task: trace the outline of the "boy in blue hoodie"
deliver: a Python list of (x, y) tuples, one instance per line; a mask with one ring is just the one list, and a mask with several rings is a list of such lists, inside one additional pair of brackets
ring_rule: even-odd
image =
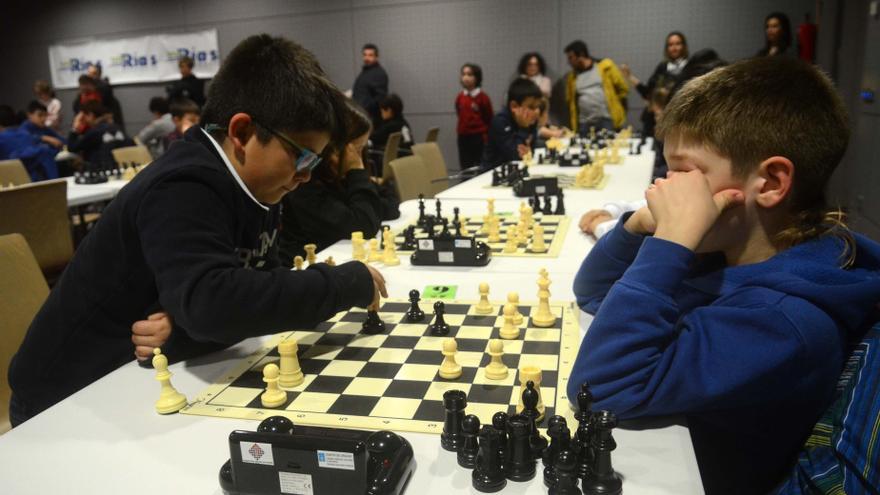
[(849, 134), (845, 110), (830, 81), (815, 68), (799, 61), (763, 58), (739, 62), (692, 81), (673, 98), (657, 128), (669, 166), (668, 178), (659, 178), (646, 190), (647, 207), (625, 214), (615, 228), (599, 240), (582, 265), (573, 285), (580, 308), (596, 316), (582, 344), (567, 389), (572, 398), (581, 383), (589, 382), (598, 408), (613, 410), (621, 419), (682, 413), (687, 418), (706, 493), (765, 493), (782, 479), (811, 428), (830, 402), (849, 347), (871, 325), (880, 292), (880, 245), (847, 230), (840, 212), (826, 209), (823, 190), (845, 150)]

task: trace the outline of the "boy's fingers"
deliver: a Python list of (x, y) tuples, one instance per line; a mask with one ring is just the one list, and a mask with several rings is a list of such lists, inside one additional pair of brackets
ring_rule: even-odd
[(729, 208), (744, 203), (744, 196), (741, 191), (733, 189), (728, 189), (726, 190), (720, 191), (713, 196), (713, 200), (718, 208), (719, 212), (722, 212)]
[(132, 325), (132, 333), (136, 335), (150, 335), (154, 334), (156, 330), (156, 326), (149, 321), (145, 320), (141, 320), (136, 322)]
[(148, 346), (135, 346), (135, 354), (136, 358), (140, 361), (144, 361), (152, 356), (154, 347)]
[(163, 312), (159, 312), (151, 314), (146, 318), (149, 320), (154, 321), (162, 319), (168, 317), (168, 313), (161, 311)]
[(158, 347), (165, 343), (163, 340), (154, 336), (132, 335), (132, 342), (137, 346), (147, 346)]

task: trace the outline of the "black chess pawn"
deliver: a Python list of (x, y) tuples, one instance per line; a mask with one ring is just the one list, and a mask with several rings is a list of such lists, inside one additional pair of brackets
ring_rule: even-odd
[(445, 305), (442, 301), (436, 301), (433, 306), (435, 317), (434, 322), (429, 327), (431, 334), (435, 336), (440, 336), (447, 335), (450, 330), (450, 326), (444, 321)]
[(544, 195), (542, 213), (545, 215), (549, 215), (553, 214), (552, 204), (551, 197), (549, 193)]
[(499, 456), (502, 465), (502, 469), (506, 471), (506, 459), (508, 439), (507, 431), (507, 427), (509, 417), (507, 413), (502, 411), (499, 411), (494, 414), (492, 418), (492, 426), (498, 431), (499, 437)]
[(370, 335), (382, 333), (386, 330), (385, 324), (379, 316), (377, 311), (372, 310), (368, 310), (366, 319), (363, 323), (361, 332)]
[(492, 180), (491, 185), (494, 187), (500, 186), (501, 182), (500, 171), (496, 169), (492, 169)]
[(578, 411), (574, 416), (578, 423), (574, 439), (574, 448), (575, 452), (578, 456), (578, 477), (583, 478), (587, 476), (592, 468), (594, 457), (592, 444), (593, 430), (593, 415), (591, 410), (593, 399), (588, 383), (583, 383), (580, 390), (577, 395), (576, 400), (578, 407)]
[(612, 431), (617, 425), (617, 417), (609, 411), (601, 411), (594, 417), (596, 432), (592, 442), (592, 447), (596, 454), (593, 469), (583, 480), (583, 495), (620, 495), (622, 491), (622, 482), (619, 476), (614, 472), (611, 461), (611, 452), (616, 449), (616, 443), (612, 435)]
[(437, 219), (439, 219), (443, 218), (442, 216), (441, 205), (441, 201), (438, 197), (435, 202), (436, 214)]
[(519, 414), (509, 417), (508, 422), (508, 444), (506, 456), (506, 468), (507, 478), (512, 481), (521, 482), (533, 479), (536, 473), (536, 463), (530, 443), (531, 426), (532, 422), (529, 418)]
[(429, 238), (434, 238), (435, 234), (435, 217), (431, 216), (427, 216), (424, 228)]
[(557, 481), (555, 485), (549, 488), (549, 495), (581, 495), (581, 490), (577, 487), (578, 479), (576, 476), (576, 455), (568, 449), (563, 449), (557, 456), (553, 467), (557, 477)]
[(565, 215), (565, 208), (563, 200), (564, 195), (561, 187), (556, 194), (556, 207), (554, 213), (556, 215)]
[(409, 300), (411, 305), (405, 316), (405, 320), (412, 323), (424, 321), (425, 313), (419, 308), (420, 294), (418, 290), (413, 289), (409, 293)]
[(460, 208), (459, 207), (455, 207), (453, 208), (454, 216), (452, 221), (454, 225), (458, 225), (460, 221), (460, 217), (459, 216), (460, 212)]
[(421, 193), (419, 193), (418, 198), (419, 204), (418, 202), (419, 215), (418, 219), (417, 224), (421, 226), (424, 225), (426, 218), (425, 212), (425, 208), (424, 195)]
[(404, 230), (404, 240), (401, 249), (406, 250), (415, 250), (417, 246), (415, 235), (415, 226), (411, 225)]
[(542, 211), (542, 206), (539, 193), (538, 192), (534, 192), (533, 201), (533, 210), (536, 214), (537, 213)]
[(441, 445), (443, 449), (453, 452), (457, 452), (463, 442), (462, 431), (462, 422), (464, 418), (464, 412), (467, 405), (467, 401), (465, 392), (458, 390), (448, 390), (443, 395), (443, 402), (445, 410), (445, 419), (443, 429), (441, 436)]
[(462, 434), (463, 440), (457, 454), (457, 461), (460, 466), (471, 469), (475, 468), (475, 463), (478, 452), (478, 435), (480, 428), (480, 423), (479, 418), (475, 415), (470, 414), (465, 416), (462, 422)]
[(540, 433), (537, 426), (537, 420), (540, 415), (537, 406), (539, 399), (538, 391), (536, 390), (534, 382), (530, 380), (527, 382), (526, 387), (522, 394), (522, 399), (524, 408), (520, 414), (530, 420), (531, 431), (529, 440), (532, 448), (534, 458), (541, 458), (543, 451), (547, 448), (548, 442)]
[(472, 486), (480, 492), (489, 493), (500, 491), (506, 486), (506, 481), (504, 472), (501, 466), (501, 460), (498, 454), (499, 450), (499, 434), (495, 429), (487, 425), (482, 428), (479, 435), (479, 447), (475, 462), (475, 467), (472, 473)]
[(551, 440), (550, 444), (542, 456), (542, 460), (545, 467), (544, 472), (544, 482), (545, 486), (550, 487), (555, 486), (557, 477), (555, 469), (556, 458), (562, 450), (567, 450), (570, 446), (570, 433), (565, 420), (562, 416), (553, 416), (548, 422), (548, 435)]

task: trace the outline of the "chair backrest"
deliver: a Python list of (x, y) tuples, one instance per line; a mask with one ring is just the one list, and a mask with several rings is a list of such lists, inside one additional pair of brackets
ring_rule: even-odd
[(7, 376), (7, 372), (12, 357), (17, 351), (31, 322), (49, 294), (49, 289), (37, 263), (24, 237), (20, 234), (0, 235), (0, 312), (3, 316), (0, 320), (0, 435), (9, 429), (8, 408), (10, 393)]
[(431, 185), (428, 179), (426, 169), (421, 159), (417, 155), (413, 155), (392, 160), (389, 166), (393, 171), (395, 183), (400, 201), (404, 201), (418, 198), (418, 194), (423, 194), (425, 198), (432, 198)]
[(0, 231), (0, 235), (4, 234), (19, 233), (23, 235), (32, 249), (36, 259), (45, 276), (50, 279), (61, 273), (73, 255), (73, 244), (66, 197), (67, 183), (63, 178), (23, 185), (12, 189), (0, 190)]
[(439, 127), (433, 127), (428, 130), (426, 137), (425, 142), (437, 142), (439, 131)]
[(31, 179), (23, 163), (17, 159), (5, 160), (0, 161), (0, 186), (4, 187), (9, 185), (10, 183), (17, 186), (19, 185), (31, 183)]
[(142, 145), (138, 145), (134, 146), (127, 146), (116, 148), (112, 150), (113, 157), (117, 164), (135, 164), (139, 166), (149, 164), (153, 159), (148, 148)]
[(383, 156), (383, 160), (382, 177), (387, 180), (393, 178), (393, 173), (390, 166), (391, 161), (398, 158), (399, 151), (402, 135), (400, 132), (390, 133)]
[(412, 145), (413, 153), (421, 158), (426, 167), (431, 188), (432, 194), (437, 194), (445, 190), (449, 187), (448, 172), (446, 164), (439, 146), (436, 142), (423, 143)]

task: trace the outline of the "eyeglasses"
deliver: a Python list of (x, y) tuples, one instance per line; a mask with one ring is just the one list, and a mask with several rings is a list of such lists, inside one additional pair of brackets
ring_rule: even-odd
[[(298, 154), (295, 164), (295, 169), (297, 173), (302, 172), (311, 171), (318, 167), (322, 161), (322, 157), (310, 150), (298, 144), (287, 136), (282, 133), (260, 123), (255, 120), (252, 121), (267, 131), (296, 150)], [(226, 131), (225, 127), (214, 124), (207, 124), (205, 127), (206, 132), (221, 131)]]

